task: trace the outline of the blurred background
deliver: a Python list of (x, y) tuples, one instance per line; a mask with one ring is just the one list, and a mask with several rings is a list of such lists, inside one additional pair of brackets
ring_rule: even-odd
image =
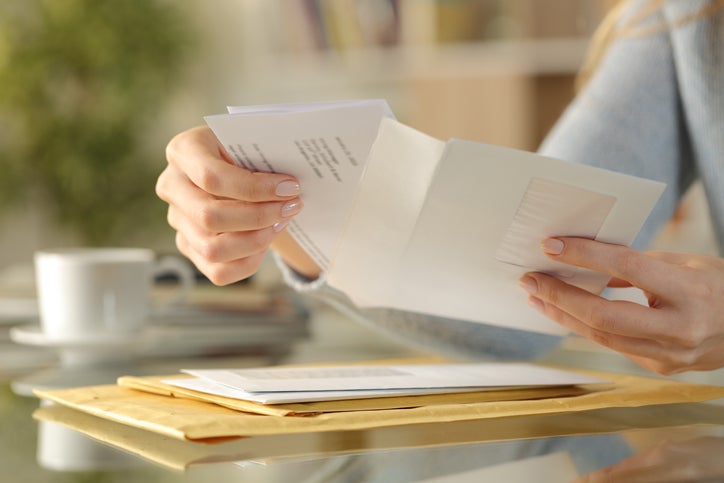
[[(151, 247), (161, 253), (175, 252), (173, 231), (166, 224), (166, 207), (154, 194), (155, 180), (166, 164), (164, 148), (175, 133), (203, 123), (203, 115), (225, 112), (226, 106), (363, 98), (386, 98), (401, 121), (440, 139), (455, 137), (534, 150), (573, 96), (575, 80), (594, 29), (616, 0), (0, 0), (0, 291), (5, 299), (5, 324), (0, 329), (0, 377), (55, 363), (55, 352), (42, 347), (28, 355), (8, 339), (9, 324), (26, 320), (27, 305), (14, 320), (13, 295), (25, 296), (32, 279), (32, 252), (42, 248), (83, 245), (130, 245)], [(0, 386), (0, 418), (4, 433), (0, 462), (13, 469), (14, 481), (129, 481), (120, 476), (39, 474), (32, 459), (37, 435), (27, 427), (36, 400), (20, 401), (7, 386)], [(361, 345), (381, 358), (400, 351), (390, 343), (330, 316), (316, 333), (316, 342), (297, 349), (296, 360), (314, 360), (320, 353), (331, 359), (362, 358)], [(705, 201), (696, 185), (673, 222), (656, 241), (659, 247), (715, 253)], [(218, 328), (239, 327), (238, 320), (229, 318)], [(214, 335), (204, 319), (203, 336)]]
[[(457, 137), (534, 150), (574, 94), (574, 81), (593, 30), (615, 0), (184, 0), (28, 0), (0, 4), (0, 269), (29, 262), (38, 248), (72, 245), (143, 245), (162, 251), (174, 251), (173, 234), (165, 223), (165, 206), (154, 195), (154, 182), (165, 164), (164, 146), (175, 133), (203, 122), (203, 115), (223, 112), (226, 106), (355, 98), (386, 98), (401, 121), (439, 138)], [(698, 199), (682, 219), (697, 219), (669, 233), (693, 239), (699, 252), (708, 250), (711, 242), (706, 227), (705, 208)]]

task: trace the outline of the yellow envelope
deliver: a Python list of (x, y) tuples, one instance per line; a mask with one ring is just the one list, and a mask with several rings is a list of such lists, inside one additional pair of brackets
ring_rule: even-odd
[(114, 385), (109, 385), (55, 390), (35, 391), (38, 397), (110, 420), (184, 440), (206, 441), (218, 438), (280, 434), (356, 430), (415, 424), (478, 420), (516, 416), (573, 412), (615, 407), (629, 407), (703, 401), (724, 397), (724, 387), (688, 383), (665, 379), (591, 371), (576, 371), (612, 381), (607, 390), (582, 387), (588, 391), (577, 396), (553, 397), (532, 400), (459, 402), (444, 397), (435, 404), (387, 409), (330, 412), (300, 416), (262, 415), (239, 411), (208, 402), (149, 393)]

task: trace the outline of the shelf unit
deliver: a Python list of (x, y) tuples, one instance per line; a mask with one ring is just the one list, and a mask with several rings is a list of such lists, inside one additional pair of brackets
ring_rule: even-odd
[[(213, 95), (212, 103), (241, 105), (355, 98), (386, 98), (401, 121), (441, 139), (456, 137), (533, 150), (573, 95), (573, 79), (581, 64), (592, 28), (602, 15), (607, 1), (603, 0), (237, 0), (221, 15), (217, 15), (213, 33), (225, 53), (220, 55), (226, 81)], [(382, 32), (377, 40), (360, 33), (359, 23), (375, 24), (375, 12)], [(497, 28), (492, 35), (489, 25), (507, 24), (491, 14), (518, 18), (518, 27)], [(347, 30), (347, 40), (339, 38)], [(574, 20), (582, 16), (585, 22)]]

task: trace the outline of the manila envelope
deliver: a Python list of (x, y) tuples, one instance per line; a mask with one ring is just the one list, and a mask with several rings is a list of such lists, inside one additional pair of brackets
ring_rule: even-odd
[[(609, 373), (589, 370), (580, 372), (612, 381), (606, 389), (581, 387), (587, 390), (582, 394), (527, 400), (487, 400), (458, 402), (451, 396), (448, 400), (444, 397), (432, 404), (410, 405), (408, 401), (394, 409), (364, 409), (301, 415), (302, 416), (258, 414), (231, 409), (215, 403), (151, 393), (114, 385), (35, 391), (38, 397), (106, 419), (183, 440), (200, 441), (247, 436), (357, 430), (416, 424), (467, 421), (519, 416), (576, 412), (615, 407), (629, 407), (705, 401), (724, 397), (724, 387), (681, 382), (676, 380)], [(369, 402), (359, 401), (362, 406)]]

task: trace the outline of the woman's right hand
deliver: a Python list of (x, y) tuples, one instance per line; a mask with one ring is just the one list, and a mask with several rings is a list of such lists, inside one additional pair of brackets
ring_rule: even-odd
[[(156, 185), (156, 194), (169, 204), (168, 222), (176, 231), (176, 246), (187, 257), (216, 285), (225, 285), (249, 277), (257, 271), (270, 245), (283, 231), (290, 219), (301, 211), (303, 204), (299, 197), (300, 189), (298, 180), (290, 175), (249, 171), (234, 165), (209, 127), (201, 126), (180, 133), (169, 142), (166, 151), (168, 165), (160, 175)], [(284, 246), (289, 245), (291, 238), (286, 234)]]

